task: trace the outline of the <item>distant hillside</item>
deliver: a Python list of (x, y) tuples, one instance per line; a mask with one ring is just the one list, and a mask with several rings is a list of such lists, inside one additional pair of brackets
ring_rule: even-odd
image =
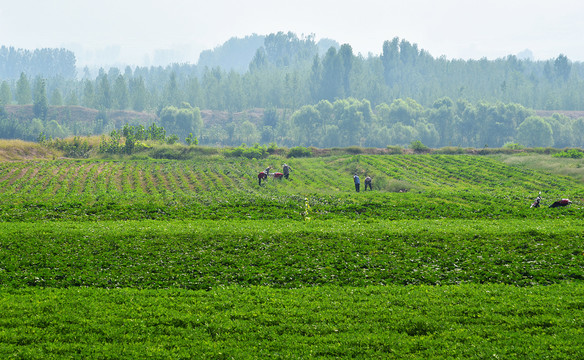
[[(48, 119), (54, 119), (61, 123), (63, 122), (68, 123), (76, 122), (85, 124), (93, 122), (98, 115), (99, 111), (95, 109), (87, 108), (80, 106), (50, 106), (47, 116)], [(130, 111), (128, 110), (108, 110), (107, 114), (109, 121), (113, 122), (116, 127), (121, 127), (126, 123), (136, 123), (136, 122), (148, 124), (157, 121), (157, 116), (152, 113)], [(11, 117), (23, 121), (28, 121), (34, 118), (33, 105), (8, 105), (4, 107), (7, 114)]]
[(583, 118), (584, 118), (584, 111), (576, 111), (556, 110), (535, 110), (536, 115), (538, 116), (545, 117), (549, 117), (556, 113), (560, 114), (572, 119)]
[[(264, 109), (250, 109), (245, 111), (233, 113), (227, 111), (209, 110), (201, 110), (201, 115), (205, 125), (218, 125), (222, 126), (234, 121), (236, 122), (248, 120), (257, 125), (261, 124), (264, 114)], [(63, 120), (68, 123), (75, 122), (86, 124), (94, 121), (98, 115), (99, 110), (78, 106), (50, 106), (47, 119), (56, 119), (59, 123)], [(116, 128), (121, 128), (125, 123), (134, 124), (149, 124), (153, 122), (158, 122), (159, 118), (156, 114), (147, 112), (138, 112), (126, 110), (109, 110), (107, 113), (108, 119), (115, 124)], [(32, 105), (7, 105), (5, 110), (9, 117), (17, 119), (25, 122), (35, 118)]]
[(214, 125), (225, 126), (232, 122), (239, 122), (248, 120), (253, 123), (257, 126), (262, 124), (264, 113), (264, 109), (250, 109), (245, 111), (240, 112), (232, 113), (226, 111), (208, 110), (201, 110), (201, 115), (205, 126), (210, 126)]

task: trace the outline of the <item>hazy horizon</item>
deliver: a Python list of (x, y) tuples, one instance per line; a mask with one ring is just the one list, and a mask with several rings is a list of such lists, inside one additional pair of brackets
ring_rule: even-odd
[(579, 35), (583, 3), (573, 0), (559, 0), (553, 3), (527, 0), (478, 2), (463, 0), (446, 0), (438, 3), (428, 0), (414, 0), (405, 2), (364, 0), (358, 3), (343, 1), (310, 1), (282, 2), (263, 0), (252, 0), (245, 2), (230, 0), (202, 1), (170, 0), (164, 1), (108, 0), (98, 3), (92, 1), (56, 0), (44, 2), (23, 0), (0, 5), (0, 45), (26, 49), (45, 48), (65, 48), (75, 52), (78, 66), (107, 66), (122, 64), (142, 66), (163, 65), (175, 62), (196, 64), (201, 51), (213, 49), (233, 37), (242, 38), (253, 34), (264, 35), (281, 31), (292, 31), (299, 36), (314, 34), (317, 41), (326, 38), (351, 45), (355, 53), (379, 55), (384, 41), (397, 37), (415, 43), (435, 57), (445, 56), (450, 59), (495, 59), (509, 55), (532, 54), (534, 60), (548, 60), (563, 54), (573, 61), (584, 61), (584, 47)]

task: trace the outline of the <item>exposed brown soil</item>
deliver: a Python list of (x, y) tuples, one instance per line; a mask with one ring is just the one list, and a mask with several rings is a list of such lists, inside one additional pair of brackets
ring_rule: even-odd
[(231, 113), (226, 111), (206, 110), (201, 110), (201, 115), (203, 122), (205, 126), (214, 125), (224, 126), (231, 122), (242, 122), (248, 120), (256, 125), (261, 125), (263, 120), (264, 113), (264, 109), (254, 108), (256, 109), (251, 109), (240, 112)]
[(554, 114), (557, 113), (561, 115), (564, 115), (570, 118), (575, 119), (580, 118), (584, 118), (584, 111), (577, 111), (555, 110), (535, 110), (535, 112), (537, 116), (546, 117), (550, 117)]
[[(248, 120), (257, 125), (261, 125), (264, 114), (264, 109), (256, 108), (238, 112), (234, 112), (210, 110), (201, 110), (201, 116), (205, 126), (214, 125), (222, 126), (232, 122), (241, 122)], [(99, 112), (95, 109), (87, 108), (80, 106), (50, 106), (47, 116), (48, 119), (55, 119), (61, 123), (66, 120), (67, 122), (72, 121), (83, 123), (90, 123), (95, 120)], [(109, 120), (114, 123), (117, 128), (122, 128), (124, 124), (137, 122), (147, 124), (159, 121), (156, 114), (148, 112), (138, 112), (126, 110), (109, 110), (107, 113)], [(5, 110), (8, 115), (16, 119), (23, 121), (30, 121), (34, 118), (33, 105), (6, 105)]]
[[(98, 110), (77, 106), (50, 106), (48, 111), (47, 118), (49, 119), (66, 120), (84, 123), (91, 122), (95, 120), (98, 114)], [(111, 110), (106, 114), (112, 122), (116, 124), (116, 127), (121, 127), (126, 123), (130, 123), (136, 120), (147, 123), (156, 121), (157, 117), (154, 113), (139, 112), (124, 110)], [(8, 115), (23, 121), (29, 121), (34, 118), (33, 105), (6, 105), (5, 110)]]

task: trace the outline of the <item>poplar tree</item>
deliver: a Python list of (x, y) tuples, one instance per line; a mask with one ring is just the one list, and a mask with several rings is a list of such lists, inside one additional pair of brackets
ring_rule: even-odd
[(121, 110), (127, 109), (129, 105), (129, 99), (128, 88), (124, 76), (120, 74), (117, 77), (114, 84), (113, 94), (114, 108)]
[(33, 110), (35, 116), (43, 120), (46, 120), (49, 107), (48, 102), (46, 91), (46, 80), (38, 77), (35, 83), (34, 99)]
[(147, 105), (147, 91), (145, 86), (143, 77), (139, 75), (139, 77), (131, 79), (129, 83), (129, 87), (130, 97), (132, 105), (132, 109), (139, 112), (145, 110)]
[(0, 86), (0, 105), (10, 105), (12, 101), (12, 97), (11, 90), (9, 85), (6, 81), (2, 81), (1, 85)]
[(30, 84), (28, 78), (24, 72), (22, 72), (18, 81), (16, 85), (16, 101), (18, 105), (24, 105), (32, 103), (32, 96)]

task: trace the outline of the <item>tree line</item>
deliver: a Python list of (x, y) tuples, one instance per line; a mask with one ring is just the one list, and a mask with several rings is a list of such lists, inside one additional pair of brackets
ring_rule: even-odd
[(0, 46), (0, 79), (17, 79), (23, 72), (32, 77), (40, 76), (48, 78), (59, 77), (70, 78), (74, 78), (77, 72), (76, 65), (76, 59), (74, 53), (65, 49), (54, 49), (48, 48), (31, 50), (19, 49), (12, 47)]
[[(69, 53), (55, 50), (44, 66), (34, 70), (22, 65), (36, 53), (1, 48), (0, 67), (13, 69), (10, 76), (0, 72), (0, 105), (19, 104), (34, 104), (36, 118), (48, 124), (52, 119), (44, 119), (47, 106), (79, 105), (100, 110), (102, 120), (112, 110), (154, 111), (162, 120), (170, 106), (179, 109), (210, 109), (235, 113), (254, 108), (265, 108), (263, 121), (232, 122), (220, 128), (213, 126), (205, 127), (196, 119), (190, 128), (203, 143), (218, 144), (277, 141), (283, 145), (293, 145), (294, 141), (317, 146), (341, 146), (348, 145), (381, 146), (406, 143), (418, 139), (431, 146), (499, 146), (511, 141), (534, 139), (534, 135), (524, 138), (525, 128), (520, 132), (520, 125), (534, 113), (528, 109), (555, 110), (584, 110), (584, 68), (581, 62), (572, 62), (564, 55), (545, 61), (534, 61), (510, 55), (496, 60), (469, 60), (437, 58), (404, 39), (394, 38), (383, 43), (380, 55), (355, 54), (349, 44), (332, 44), (325, 52), (312, 35), (299, 37), (293, 33), (280, 32), (263, 37), (263, 46), (256, 49), (246, 70), (227, 69), (213, 64), (220, 61), (221, 48), (205, 53), (206, 65), (174, 64), (164, 67), (131, 67), (102, 69), (94, 76), (85, 68), (81, 76), (74, 76), (66, 65), (55, 74), (45, 67), (61, 69), (58, 65), (71, 62)], [(578, 121), (559, 116), (539, 119), (540, 134), (551, 133), (541, 145), (570, 146), (577, 144)], [(6, 54), (21, 54), (21, 64), (7, 61)], [(187, 131), (180, 121), (167, 123), (183, 134)], [(237, 49), (237, 40), (232, 39), (224, 45)], [(95, 125), (92, 130), (110, 132), (107, 127)], [(245, 42), (257, 47), (257, 37)]]
[(314, 105), (304, 105), (288, 117), (283, 114), (279, 116), (273, 108), (264, 113), (263, 122), (256, 127), (248, 121), (240, 122), (237, 129), (230, 134), (239, 134), (231, 137), (224, 133), (224, 138), (212, 138), (213, 134), (219, 134), (218, 129), (204, 133), (206, 142), (221, 142), (235, 144), (240, 141), (267, 143), (273, 142), (289, 146), (344, 147), (352, 146), (375, 147), (385, 147), (389, 145), (407, 146), (417, 140), (430, 147), (498, 147), (522, 145), (532, 147), (581, 147), (584, 136), (584, 118), (573, 118), (557, 113), (550, 116), (538, 116), (535, 111), (518, 104), (480, 102), (475, 105), (466, 100), (454, 101), (447, 97), (437, 100), (428, 108), (411, 99), (397, 99), (389, 104), (383, 103), (373, 107), (369, 101), (352, 98), (339, 99), (332, 102), (323, 99)]

